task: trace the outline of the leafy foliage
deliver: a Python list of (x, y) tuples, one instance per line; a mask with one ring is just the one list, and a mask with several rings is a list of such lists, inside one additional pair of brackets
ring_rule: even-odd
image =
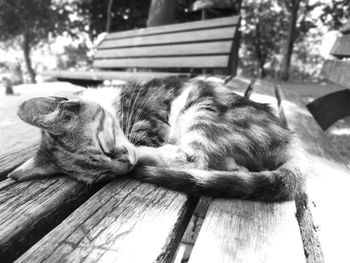
[(266, 71), (265, 66), (267, 62), (272, 62), (276, 53), (278, 53), (283, 39), (284, 39), (287, 26), (285, 19), (284, 20), (285, 15), (281, 8), (275, 8), (273, 1), (263, 1), (259, 2), (253, 1), (248, 2), (244, 2), (242, 8), (242, 23), (241, 27), (242, 35), (242, 48), (244, 60), (242, 61), (243, 67), (248, 68), (248, 74), (256, 74), (261, 77), (265, 77)]
[[(276, 77), (280, 67), (284, 54), (288, 32), (289, 18), (293, 7), (292, 1), (280, 0), (262, 0), (258, 1), (246, 0), (243, 4), (241, 12), (242, 16), (242, 24), (241, 28), (242, 34), (241, 57), (244, 58), (241, 62), (244, 74), (263, 77), (265, 76)], [(317, 75), (319, 67), (322, 63), (321, 58), (316, 47), (320, 44), (322, 36), (320, 28), (324, 24), (330, 27), (336, 26), (331, 18), (332, 15), (339, 16), (343, 16), (349, 8), (350, 4), (343, 1), (337, 1), (333, 0), (331, 4), (321, 1), (300, 0), (300, 5), (298, 9), (298, 16), (296, 22), (296, 31), (292, 40), (295, 46), (291, 61), (292, 65), (291, 70), (293, 77), (308, 77)], [(315, 16), (314, 13), (319, 13), (321, 16)], [(344, 17), (340, 20), (344, 23)]]
[[(135, 1), (123, 0), (117, 0), (112, 6), (111, 11), (112, 20), (111, 27), (110, 31), (113, 32), (132, 29), (138, 28), (145, 27), (149, 8), (150, 0)], [(88, 0), (86, 1), (81, 1), (77, 2), (79, 16), (83, 17), (85, 23), (84, 30), (89, 33), (90, 37), (93, 39), (99, 34), (105, 31), (107, 19), (107, 14), (108, 0)]]
[(67, 3), (57, 3), (50, 0), (2, 0), (0, 3), (0, 33), (0, 40), (3, 41), (13, 39), (19, 36), (28, 35), (30, 41), (30, 45), (33, 46), (38, 44), (49, 37), (49, 35), (54, 36), (62, 33), (71, 27), (69, 16), (72, 12), (72, 6), (68, 6)]
[(56, 36), (68, 30), (73, 35), (73, 26), (70, 15), (74, 13), (74, 2), (46, 0), (0, 0), (0, 41), (10, 41), (14, 42), (19, 41), (24, 53), (24, 59), (32, 82), (35, 82), (35, 73), (32, 67), (30, 55), (32, 48), (42, 43), (50, 37), (48, 36)]
[(332, 29), (338, 29), (342, 27), (346, 21), (346, 20), (350, 18), (350, 1), (332, 0), (323, 7), (323, 11), (320, 17), (321, 21), (327, 26)]

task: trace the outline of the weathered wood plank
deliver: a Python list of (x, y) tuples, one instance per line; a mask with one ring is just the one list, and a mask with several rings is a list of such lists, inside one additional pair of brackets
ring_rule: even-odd
[(331, 50), (330, 53), (331, 54), (334, 56), (341, 58), (346, 57), (350, 57), (350, 35), (343, 35), (339, 37), (338, 37)]
[(216, 27), (221, 27), (238, 25), (240, 20), (240, 16), (235, 16), (231, 17), (228, 17), (216, 19), (203, 20), (199, 21), (191, 22), (160, 26), (149, 28), (112, 33), (107, 35), (105, 39), (118, 39), (130, 37), (150, 35), (169, 33), (173, 32), (188, 31), (200, 30), (205, 29)]
[(48, 71), (44, 73), (45, 76), (54, 77), (62, 79), (85, 79), (97, 81), (112, 80), (137, 81), (144, 81), (159, 77), (167, 77), (171, 76), (184, 77), (190, 77), (192, 74), (182, 73), (178, 73), (156, 72), (136, 72), (114, 71), (99, 71), (86, 71), (82, 72), (76, 71)]
[(70, 178), (52, 178), (54, 179), (38, 180), (27, 182), (17, 183), (10, 179), (0, 182), (0, 254), (1, 262), (11, 262), (37, 241), (60, 222), (70, 213), (93, 193), (93, 189), (88, 190), (85, 185), (69, 179)]
[(148, 68), (225, 68), (228, 64), (228, 56), (222, 55), (216, 55), (212, 56), (197, 56), (175, 57), (169, 57), (147, 58), (128, 58), (114, 59), (110, 59), (94, 60), (93, 66), (97, 68), (121, 68), (125, 67)]
[(187, 197), (183, 194), (170, 191), (151, 185), (127, 179), (112, 182), (99, 191), (58, 226), (23, 255), (16, 262), (128, 262), (170, 262), (193, 211), (197, 200)]
[(127, 48), (105, 49), (101, 50), (96, 54), (95, 59), (106, 58), (146, 57), (169, 56), (197, 55), (220, 54), (229, 54), (231, 49), (232, 44), (232, 40), (230, 41), (223, 41), (204, 43), (178, 44), (173, 45), (155, 46), (137, 47)]
[(324, 77), (335, 83), (339, 84), (347, 88), (350, 88), (350, 73), (349, 75), (350, 67), (350, 62), (348, 61), (334, 60), (326, 60), (323, 65), (321, 73)]
[(132, 47), (148, 45), (156, 45), (173, 44), (178, 43), (207, 41), (222, 40), (232, 40), (236, 31), (236, 27), (227, 27), (225, 28), (218, 28), (198, 31), (188, 32), (184, 32), (164, 34), (155, 36), (135, 36), (137, 37), (110, 41), (104, 41), (98, 46), (98, 50), (107, 48), (126, 47)]
[(193, 251), (190, 258), (190, 263), (199, 262), (274, 262), (305, 262), (298, 226), (295, 219), (295, 206), (294, 202), (279, 203), (265, 203), (233, 200), (235, 201), (215, 199), (211, 204)]
[[(270, 203), (216, 199), (210, 205), (207, 214), (190, 258), (190, 263), (204, 262), (305, 262), (305, 258), (296, 215), (296, 207), (294, 202)], [(277, 108), (277, 102), (274, 92), (273, 86), (269, 85), (262, 81), (259, 81), (254, 84), (254, 91), (251, 96), (251, 100), (268, 103)]]
[(297, 132), (305, 147), (311, 155), (309, 159), (310, 169), (310, 173), (307, 182), (307, 192), (308, 198), (302, 205), (306, 207), (306, 213), (299, 215), (302, 221), (305, 216), (311, 225), (305, 229), (301, 221), (301, 229), (304, 240), (304, 246), (307, 256), (308, 262), (345, 262), (348, 258), (348, 247), (346, 241), (350, 235), (350, 228), (347, 226), (350, 221), (350, 210), (346, 208), (350, 199), (349, 189), (350, 181), (350, 172), (342, 162), (341, 158), (325, 135), (305, 107), (300, 97), (294, 92), (290, 90), (282, 89), (282, 105), (289, 127)]

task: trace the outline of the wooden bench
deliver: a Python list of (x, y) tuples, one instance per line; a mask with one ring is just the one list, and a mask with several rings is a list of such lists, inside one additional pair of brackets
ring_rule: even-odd
[[(128, 179), (118, 180), (88, 189), (83, 185), (67, 178), (57, 178), (18, 183), (8, 179), (0, 181), (0, 254), (1, 262), (10, 262), (17, 258), (17, 262), (171, 262), (179, 246), (181, 239), (198, 202), (196, 198), (147, 184)], [(343, 177), (347, 173), (344, 167), (332, 162), (342, 162), (310, 114), (300, 102), (300, 98), (295, 94), (287, 90), (283, 90), (267, 82), (259, 81), (255, 83), (253, 91), (245, 92), (250, 81), (243, 78), (235, 78), (227, 83), (235, 92), (250, 94), (252, 100), (269, 103), (274, 107), (276, 114), (284, 115), (290, 127), (298, 133), (307, 150), (320, 159), (319, 168), (314, 171), (319, 177), (310, 179), (308, 197), (300, 200), (278, 203), (268, 203), (237, 200), (214, 199), (210, 203), (197, 239), (190, 257), (190, 262), (342, 262), (347, 258), (345, 237), (349, 234), (349, 228), (344, 227), (350, 218), (344, 203), (349, 199)], [(7, 158), (0, 158), (0, 167), (4, 176), (18, 164), (17, 156), (22, 158), (27, 149), (11, 153), (12, 168)], [(332, 213), (336, 218), (328, 217), (328, 213)]]
[(89, 72), (63, 71), (46, 72), (45, 75), (51, 77), (81, 85), (97, 84), (105, 80), (143, 80), (156, 77), (171, 76), (189, 76), (201, 73), (203, 69), (208, 71), (233, 76), (237, 73), (239, 37), (238, 27), (240, 20), (239, 16), (229, 17), (155, 27), (107, 34), (98, 47), (93, 62), (93, 70)]
[(308, 108), (322, 128), (325, 130), (334, 123), (339, 120), (350, 115), (350, 73), (350, 64), (349, 60), (350, 54), (350, 19), (342, 29), (341, 28), (342, 36), (338, 37), (329, 54), (334, 55), (334, 59), (329, 59), (324, 62), (321, 74), (330, 81), (340, 85), (345, 89), (327, 95), (317, 99), (308, 105)]
[[(6, 178), (7, 174), (27, 158), (31, 156), (36, 149), (36, 145), (28, 141), (25, 148), (10, 151), (0, 157), (0, 260), (4, 262), (46, 262), (172, 262), (188, 224), (198, 202), (196, 198), (162, 188), (128, 179), (116, 180), (105, 185), (98, 185), (92, 188), (87, 188), (79, 183), (64, 177), (18, 183)], [(348, 236), (348, 228), (342, 229), (349, 218), (343, 200), (348, 200), (344, 189), (348, 184), (337, 185), (344, 172), (341, 167), (329, 162), (320, 162), (320, 169), (314, 172), (320, 174), (320, 178), (327, 178), (327, 172), (338, 180), (331, 180), (332, 185), (325, 179), (321, 180), (327, 188), (319, 187), (319, 180), (311, 180), (309, 198), (281, 203), (269, 203), (235, 200), (215, 199), (211, 201), (190, 257), (190, 263), (202, 262), (343, 262), (347, 257), (346, 242), (338, 238)], [(296, 94), (281, 89), (267, 82), (258, 81), (251, 87), (249, 79), (235, 78), (226, 83), (235, 91), (248, 96), (253, 100), (271, 104), (277, 115), (285, 116), (289, 126), (299, 134), (306, 148), (314, 155), (336, 162), (341, 161)], [(121, 79), (116, 76), (132, 76), (127, 72), (112, 73), (111, 79)], [(136, 73), (139, 79), (147, 78), (155, 73)], [(336, 221), (324, 216), (328, 210), (336, 216)], [(103, 81), (102, 76), (97, 78), (94, 72), (87, 75), (96, 77), (95, 81)], [(330, 196), (324, 197), (331, 189), (335, 189)], [(103, 75), (109, 77), (108, 72), (96, 72)], [(74, 76), (73, 80), (80, 80)]]

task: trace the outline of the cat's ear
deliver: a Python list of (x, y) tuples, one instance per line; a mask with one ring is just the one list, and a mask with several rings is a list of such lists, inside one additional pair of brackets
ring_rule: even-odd
[(22, 120), (32, 125), (36, 126), (40, 128), (47, 129), (52, 122), (54, 118), (53, 114), (56, 110), (60, 101), (54, 98), (38, 97), (37, 98), (33, 98), (26, 101), (22, 103), (18, 110), (17, 114)]
[(75, 115), (79, 112), (81, 105), (79, 101), (70, 101), (66, 98), (62, 97), (36, 97), (23, 102), (18, 111), (18, 116), (24, 121), (32, 125), (49, 131), (54, 134), (59, 134), (66, 130), (65, 124), (69, 122), (73, 117)]
[(51, 177), (59, 172), (55, 166), (54, 164), (41, 160), (36, 156), (31, 158), (17, 168), (8, 175), (8, 177), (17, 181), (27, 181), (27, 180), (43, 178), (47, 177)]

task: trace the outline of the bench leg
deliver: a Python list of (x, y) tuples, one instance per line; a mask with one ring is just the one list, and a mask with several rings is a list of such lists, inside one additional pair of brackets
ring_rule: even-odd
[(350, 116), (350, 90), (346, 89), (326, 95), (315, 100), (307, 105), (307, 107), (314, 117), (324, 131), (337, 121), (345, 117)]

